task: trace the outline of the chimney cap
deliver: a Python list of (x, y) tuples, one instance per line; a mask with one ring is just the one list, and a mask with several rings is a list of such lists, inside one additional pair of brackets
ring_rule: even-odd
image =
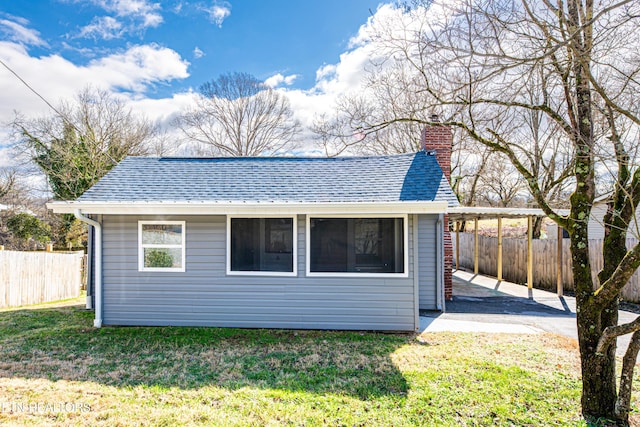
[(430, 117), (430, 121), (435, 122), (440, 122), (440, 120), (438, 114), (433, 113)]

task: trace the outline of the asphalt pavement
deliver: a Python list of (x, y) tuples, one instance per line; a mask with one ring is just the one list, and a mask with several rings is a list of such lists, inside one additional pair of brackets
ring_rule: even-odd
[[(511, 333), (524, 333), (533, 334), (548, 332), (563, 335), (577, 340), (576, 314), (575, 298), (568, 296), (559, 297), (556, 293), (535, 289), (530, 290), (525, 286), (503, 281), (463, 271), (455, 271), (453, 277), (453, 301), (446, 301), (445, 312), (421, 312), (421, 331), (426, 332), (455, 331), (460, 332)], [(620, 310), (620, 323), (626, 323), (635, 319), (637, 314)], [(618, 338), (618, 353), (622, 355), (628, 344), (628, 337)]]

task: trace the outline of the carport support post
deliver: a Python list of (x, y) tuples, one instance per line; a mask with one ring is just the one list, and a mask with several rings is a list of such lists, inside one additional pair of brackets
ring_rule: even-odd
[(558, 224), (557, 229), (557, 293), (559, 297), (563, 297), (563, 280), (562, 276), (563, 276), (562, 272), (563, 250), (563, 229)]
[(533, 260), (532, 239), (533, 225), (532, 216), (527, 216), (527, 223), (528, 227), (527, 232), (527, 285), (528, 289), (533, 289)]
[(460, 261), (459, 263), (459, 259), (460, 249), (459, 251), (460, 245), (460, 240), (459, 236), (460, 226), (460, 222), (456, 220), (456, 271), (460, 270), (459, 269)]
[(498, 242), (497, 265), (497, 280), (502, 282), (503, 278), (502, 274), (503, 272), (503, 257), (502, 259), (503, 254), (502, 225), (502, 217), (498, 217), (498, 226), (497, 232)]
[(479, 222), (478, 218), (475, 218), (474, 221), (474, 274), (477, 275), (479, 270), (479, 245), (478, 232)]

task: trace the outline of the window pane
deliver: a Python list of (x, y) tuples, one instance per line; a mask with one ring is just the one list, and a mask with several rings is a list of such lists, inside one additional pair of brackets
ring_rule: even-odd
[(349, 219), (336, 219), (320, 218), (318, 219), (311, 219), (310, 248), (310, 271), (315, 272), (343, 272), (350, 271), (348, 268), (348, 243), (347, 234)]
[(231, 218), (231, 243), (230, 254), (232, 271), (260, 271), (293, 272), (293, 218)]
[(404, 273), (404, 263), (403, 218), (311, 218), (310, 247), (310, 272), (350, 272), (373, 273)]
[(178, 224), (142, 224), (142, 245), (153, 244), (157, 244), (182, 245), (182, 225)]
[(182, 248), (144, 248), (144, 268), (182, 268)]
[(265, 237), (266, 251), (269, 253), (293, 253), (293, 247), (292, 218), (270, 218), (265, 220)]

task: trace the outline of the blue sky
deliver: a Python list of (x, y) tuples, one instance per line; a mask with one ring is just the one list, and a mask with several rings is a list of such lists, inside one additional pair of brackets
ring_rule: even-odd
[(187, 62), (188, 77), (156, 81), (144, 92), (150, 97), (163, 97), (198, 85), (225, 72), (238, 71), (248, 72), (263, 80), (275, 75), (294, 76), (288, 80), (294, 88), (307, 89), (315, 84), (316, 72), (322, 65), (339, 62), (339, 55), (349, 49), (349, 41), (377, 8), (380, 0), (293, 0), (179, 1), (148, 2), (141, 0), (102, 0), (78, 1), (68, 0), (28, 1), (3, 1), (0, 7), (0, 28), (4, 40), (15, 38), (10, 21), (40, 34), (41, 43), (30, 45), (29, 52), (32, 56), (59, 55), (75, 64), (84, 65), (97, 58), (125, 50), (132, 45), (155, 45), (171, 49)]
[[(199, 0), (194, 1), (112, 0), (0, 0), (0, 60), (27, 82), (42, 96), (54, 105), (71, 98), (88, 86), (107, 91), (126, 100), (134, 111), (168, 127), (177, 114), (194, 103), (194, 93), (201, 84), (223, 73), (238, 71), (250, 73), (285, 94), (289, 99), (297, 119), (308, 127), (319, 114), (330, 112), (337, 98), (349, 91), (356, 91), (363, 82), (364, 71), (376, 52), (368, 35), (374, 23), (401, 17), (403, 11), (392, 6), (393, 1), (367, 0)], [(26, 117), (52, 115), (51, 109), (8, 70), (0, 65), (0, 168), (15, 164), (10, 147), (14, 140), (8, 125), (18, 113)]]

